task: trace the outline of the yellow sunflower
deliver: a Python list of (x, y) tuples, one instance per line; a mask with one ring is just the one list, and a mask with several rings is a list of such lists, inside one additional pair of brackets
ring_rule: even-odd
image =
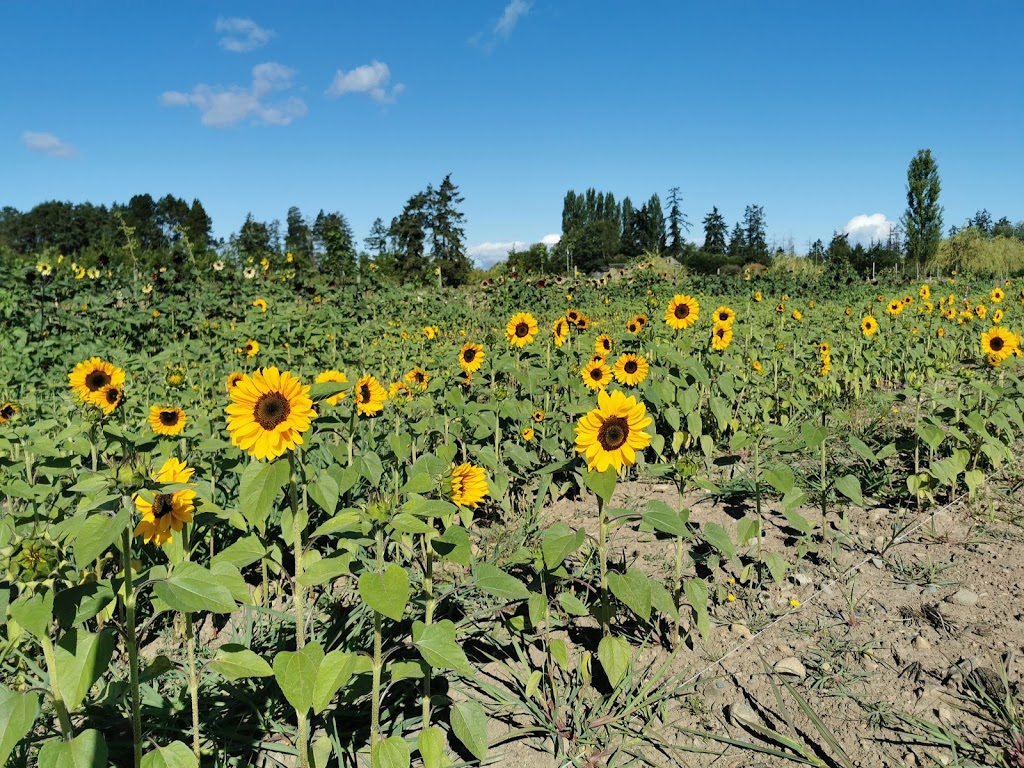
[(992, 303), (1001, 303), (1005, 298), (1005, 292), (1001, 288), (997, 287), (992, 289), (990, 293), (990, 298)]
[(611, 467), (620, 473), (622, 466), (635, 464), (637, 452), (643, 450), (650, 444), (651, 436), (643, 431), (653, 420), (646, 415), (645, 404), (616, 390), (610, 394), (602, 390), (598, 395), (598, 407), (581, 418), (576, 428), (575, 451), (586, 455), (589, 470), (602, 472)]
[(533, 412), (532, 416), (532, 420), (536, 423), (540, 423), (544, 421), (545, 413), (542, 409), (538, 409)]
[(388, 394), (388, 399), (397, 399), (400, 395), (403, 396), (406, 401), (412, 400), (413, 394), (409, 386), (403, 381), (390, 383)]
[[(189, 489), (166, 493), (156, 493), (151, 501), (136, 493), (133, 498), (142, 518), (134, 530), (134, 535), (142, 538), (145, 544), (153, 543), (159, 546), (173, 541), (173, 534), (181, 531), (184, 524), (192, 521), (196, 491)], [(165, 462), (159, 471), (151, 476), (158, 483), (188, 483), (195, 470), (172, 456)]]
[(641, 330), (646, 326), (649, 321), (648, 315), (644, 314), (638, 314), (632, 319), (637, 323)]
[(829, 355), (831, 351), (829, 342), (822, 342), (818, 344), (818, 349), (820, 356)]
[(953, 306), (949, 306), (943, 310), (943, 314), (946, 319), (952, 321), (957, 317), (957, 310)]
[(521, 348), (532, 342), (538, 332), (538, 324), (535, 318), (529, 313), (518, 313), (511, 318), (506, 326), (506, 337), (510, 344)]
[(695, 299), (688, 295), (676, 294), (670, 302), (665, 313), (665, 322), (675, 330), (682, 330), (688, 328), (697, 322), (699, 315), (699, 304)]
[(382, 411), (384, 402), (388, 396), (387, 392), (377, 379), (373, 375), (365, 374), (358, 379), (354, 388), (353, 393), (359, 414), (366, 416), (372, 416)]
[(978, 304), (974, 311), (978, 318), (982, 319), (986, 318), (987, 310), (986, 306), (982, 304)]
[(580, 312), (573, 308), (571, 308), (566, 311), (565, 315), (566, 321), (576, 326), (582, 316)]
[(262, 298), (256, 298), (252, 303), (253, 306), (259, 308), (262, 312), (266, 312), (268, 307), (266, 300)]
[(649, 364), (645, 357), (631, 353), (623, 353), (612, 368), (615, 378), (621, 384), (632, 387), (637, 385), (647, 378), (649, 370)]
[(801, 321), (803, 318), (803, 314), (798, 310), (793, 310), (792, 315), (792, 319), (796, 321)]
[(569, 332), (569, 324), (565, 317), (560, 317), (555, 322), (552, 328), (553, 337), (556, 347), (561, 347), (568, 338)]
[(922, 300), (927, 301), (930, 299), (931, 293), (930, 286), (926, 284), (921, 286), (918, 292), (919, 295)]
[(535, 430), (531, 427), (527, 427), (522, 430), (521, 435), (524, 441), (529, 442), (533, 440), (535, 436)]
[(776, 312), (780, 314), (782, 314), (785, 312), (786, 308), (785, 303), (781, 302), (776, 305)]
[(258, 341), (252, 340), (248, 340), (245, 344), (242, 349), (249, 358), (254, 357), (260, 352), (260, 345)]
[(637, 323), (635, 319), (631, 319), (627, 324), (626, 328), (627, 332), (633, 335), (637, 334), (641, 331), (641, 326)]
[(1017, 335), (1005, 327), (996, 326), (981, 335), (982, 353), (987, 356), (996, 356), (1001, 361), (1014, 354), (1014, 350), (1018, 345)]
[(733, 338), (733, 333), (731, 325), (721, 324), (716, 324), (712, 333), (712, 349), (721, 352), (728, 348)]
[(877, 333), (879, 328), (877, 320), (872, 316), (868, 315), (863, 318), (861, 322), (861, 328), (862, 332), (865, 337), (870, 337)]
[(122, 403), (124, 392), (121, 387), (111, 384), (103, 388), (95, 394), (91, 402), (102, 410), (105, 415), (109, 415)]
[(464, 345), (460, 350), (459, 363), (460, 367), (467, 373), (472, 373), (480, 369), (485, 358), (484, 346), (470, 342)]
[(429, 379), (429, 374), (421, 368), (417, 366), (404, 375), (405, 380), (410, 386), (414, 386), (420, 389), (426, 389)]
[(752, 360), (752, 369), (760, 375), (764, 376), (764, 371), (763, 364), (758, 360)]
[(902, 301), (898, 300), (893, 300), (887, 305), (886, 312), (891, 316), (897, 316), (903, 311), (904, 305)]
[(725, 304), (717, 308), (712, 315), (712, 319), (715, 324), (731, 325), (735, 320), (736, 316), (736, 312)]
[(465, 463), (453, 469), (451, 476), (450, 499), (454, 504), (464, 507), (476, 507), (489, 493), (484, 468)]
[(248, 453), (257, 460), (272, 460), (303, 443), (302, 433), (308, 431), (316, 414), (312, 407), (310, 388), (289, 372), (281, 372), (275, 367), (257, 369), (253, 375), (244, 377), (230, 392), (231, 404), (227, 406), (227, 424), (232, 443)]
[(113, 385), (117, 387), (123, 386), (125, 375), (123, 370), (97, 357), (93, 357), (86, 361), (77, 364), (69, 375), (69, 385), (73, 393), (84, 402), (93, 402), (96, 395), (107, 386)]
[(575, 322), (575, 326), (578, 331), (582, 332), (587, 330), (589, 326), (590, 322), (589, 318), (585, 315), (579, 314), (577, 321)]
[(20, 408), (16, 403), (10, 402), (5, 402), (0, 408), (0, 424), (5, 424), (10, 422), (16, 414), (20, 412)]
[(1004, 316), (1004, 313), (1002, 309), (997, 309), (992, 313), (991, 320), (992, 324), (995, 325), (1001, 323)]
[(763, 300), (763, 295), (761, 291), (755, 291), (753, 298), (755, 302), (762, 302)]
[(238, 372), (230, 372), (227, 378), (226, 383), (227, 391), (230, 393), (235, 386), (243, 379), (245, 378), (245, 374)]
[[(315, 383), (319, 384), (324, 383), (332, 383), (345, 384), (349, 382), (345, 373), (338, 370), (328, 370), (322, 372), (316, 376)], [(326, 398), (325, 402), (331, 406), (335, 406), (346, 397), (347, 393), (344, 391)]]
[(595, 353), (607, 356), (611, 351), (613, 346), (613, 340), (608, 334), (602, 334), (595, 340)]
[(152, 429), (157, 435), (172, 436), (180, 434), (183, 430), (187, 421), (187, 417), (183, 410), (177, 407), (171, 407), (151, 406), (148, 421)]
[(602, 390), (612, 381), (612, 370), (602, 361), (593, 361), (579, 371), (584, 383), (588, 388), (596, 390)]

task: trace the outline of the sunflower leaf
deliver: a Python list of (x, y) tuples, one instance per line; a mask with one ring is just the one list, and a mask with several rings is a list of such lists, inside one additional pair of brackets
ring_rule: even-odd
[(290, 469), (287, 462), (272, 462), (268, 463), (253, 461), (243, 470), (239, 490), (239, 509), (250, 525), (256, 527), (261, 533), (265, 532), (265, 524), (272, 510), (278, 495), (289, 479)]

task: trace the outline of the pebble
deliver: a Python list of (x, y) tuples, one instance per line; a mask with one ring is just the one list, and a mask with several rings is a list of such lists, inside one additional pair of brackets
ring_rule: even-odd
[(742, 701), (729, 705), (729, 717), (732, 722), (739, 725), (747, 725), (753, 727), (761, 727), (761, 722), (757, 715), (746, 701)]
[(975, 592), (965, 589), (961, 589), (950, 596), (946, 598), (946, 602), (958, 605), (970, 607), (977, 604), (979, 597)]
[(812, 583), (812, 579), (807, 575), (803, 573), (794, 573), (791, 577), (794, 583), (799, 586), (802, 587), (808, 586)]
[(792, 676), (802, 681), (806, 676), (806, 669), (800, 660), (795, 657), (791, 656), (782, 659), (775, 664), (773, 669), (778, 674)]
[(939, 591), (939, 587), (935, 585), (930, 585), (924, 588), (923, 593), (930, 595)]
[(883, 559), (876, 557), (875, 558), (871, 558), (871, 562), (876, 568), (880, 569), (884, 569), (885, 565)]
[(903, 758), (905, 766), (914, 766), (918, 764), (917, 756), (911, 752), (907, 752)]
[(729, 629), (731, 633), (742, 638), (750, 638), (752, 635), (751, 630), (742, 624), (736, 623), (730, 625)]
[(944, 706), (940, 706), (936, 709), (936, 713), (940, 722), (947, 726), (953, 726), (956, 721), (954, 713), (950, 708)]
[(923, 636), (918, 636), (913, 639), (911, 644), (916, 650), (920, 651), (924, 651), (930, 649), (930, 643)]
[(913, 594), (917, 594), (921, 592), (921, 588), (915, 584), (909, 584), (905, 586), (904, 590)]

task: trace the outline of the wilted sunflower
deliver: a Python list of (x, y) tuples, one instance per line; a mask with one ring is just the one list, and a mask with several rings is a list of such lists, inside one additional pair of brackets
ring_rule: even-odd
[(484, 347), (479, 344), (468, 342), (460, 349), (459, 363), (460, 367), (467, 373), (472, 373), (480, 369), (483, 363), (485, 356)]
[[(142, 537), (145, 544), (154, 543), (159, 546), (173, 541), (173, 534), (181, 531), (184, 524), (192, 521), (196, 491), (189, 489), (166, 493), (156, 493), (151, 501), (136, 493), (133, 498), (142, 518), (134, 530), (134, 535)], [(155, 481), (161, 483), (188, 483), (195, 470), (172, 456), (165, 462), (159, 471), (152, 476)]]
[(262, 298), (257, 298), (252, 302), (252, 306), (259, 308), (262, 312), (266, 312), (268, 307), (266, 300)]
[(676, 294), (670, 302), (665, 313), (665, 322), (675, 330), (684, 330), (697, 322), (699, 315), (699, 304), (693, 297), (686, 295)]
[(632, 387), (638, 385), (647, 377), (649, 370), (649, 364), (643, 356), (630, 353), (623, 353), (616, 362), (613, 368), (614, 377), (621, 384)]
[(107, 415), (111, 414), (123, 401), (123, 389), (119, 386), (111, 384), (103, 388), (93, 396), (92, 403), (97, 406)]
[(982, 353), (987, 356), (995, 356), (1002, 360), (1014, 354), (1014, 350), (1018, 345), (1017, 335), (1005, 327), (997, 326), (982, 334), (981, 339)]
[(733, 333), (731, 325), (719, 324), (715, 324), (712, 334), (712, 348), (716, 351), (723, 351), (728, 348), (733, 338)]
[(522, 430), (521, 435), (524, 441), (529, 442), (533, 440), (535, 436), (535, 430), (531, 427), (527, 427)]
[(536, 423), (540, 423), (544, 421), (545, 413), (542, 409), (538, 409), (533, 412), (532, 416), (532, 420)]
[(408, 385), (402, 381), (390, 383), (388, 394), (388, 399), (396, 399), (400, 396), (403, 396), (406, 401), (412, 400), (413, 394)]
[(510, 344), (521, 348), (532, 342), (538, 331), (538, 324), (535, 318), (529, 313), (517, 313), (508, 322), (506, 328), (506, 337)]
[(10, 422), (16, 414), (20, 412), (20, 408), (16, 403), (10, 402), (5, 402), (0, 408), (0, 424), (5, 424)]
[(589, 388), (595, 390), (602, 390), (612, 381), (612, 370), (602, 361), (592, 361), (579, 372), (585, 385)]
[(736, 316), (736, 312), (726, 305), (722, 305), (715, 310), (712, 316), (712, 320), (717, 324), (731, 325), (735, 320)]
[(232, 444), (239, 447), (258, 460), (272, 460), (303, 443), (302, 433), (307, 432), (315, 415), (310, 396), (310, 387), (289, 372), (281, 372), (275, 367), (257, 369), (253, 375), (244, 377), (230, 392), (231, 403), (226, 409)]
[(365, 416), (372, 416), (382, 411), (384, 402), (388, 396), (387, 392), (377, 379), (373, 375), (365, 374), (357, 380), (353, 390), (353, 395), (359, 413)]
[(242, 348), (246, 355), (251, 358), (256, 356), (260, 350), (260, 343), (254, 340), (248, 340)]
[(177, 407), (171, 407), (151, 406), (148, 420), (152, 429), (157, 435), (172, 436), (180, 434), (183, 430), (187, 421), (187, 417), (183, 410)]
[[(335, 383), (342, 384), (349, 383), (346, 374), (338, 370), (330, 370), (319, 373), (315, 379), (315, 383), (319, 384), (324, 383)], [(347, 392), (344, 391), (326, 398), (325, 402), (332, 406), (336, 405), (347, 396)]]
[(229, 394), (237, 384), (245, 378), (245, 374), (238, 372), (230, 372), (226, 380), (226, 388)]
[(877, 320), (872, 316), (869, 315), (864, 317), (861, 322), (861, 328), (862, 332), (865, 337), (870, 337), (876, 333), (879, 328)]
[(990, 298), (992, 303), (1001, 303), (1005, 298), (1005, 292), (1001, 288), (997, 287), (992, 289), (990, 293)]
[(465, 463), (453, 469), (451, 476), (450, 497), (451, 502), (461, 507), (475, 507), (489, 494), (484, 468)]
[(651, 436), (643, 431), (653, 420), (646, 415), (646, 408), (643, 402), (638, 403), (634, 397), (627, 397), (621, 391), (617, 390), (609, 394), (602, 390), (598, 395), (598, 407), (581, 418), (576, 428), (575, 450), (585, 455), (591, 471), (604, 472), (611, 466), (619, 473), (623, 465), (635, 464), (637, 454), (650, 444)]
[(420, 389), (426, 389), (429, 379), (429, 374), (421, 368), (417, 366), (404, 375), (405, 380), (410, 386), (414, 386)]
[(552, 328), (553, 337), (556, 347), (561, 347), (568, 338), (569, 332), (569, 324), (565, 317), (560, 317), (555, 322)]
[(613, 345), (613, 340), (608, 334), (602, 334), (596, 339), (595, 348), (596, 353), (603, 355), (607, 355), (611, 352)]
[(93, 357), (86, 361), (77, 364), (69, 376), (69, 385), (75, 395), (85, 402), (93, 402), (95, 396), (104, 388), (111, 385), (119, 387), (123, 385), (126, 373), (121, 369), (97, 357)]

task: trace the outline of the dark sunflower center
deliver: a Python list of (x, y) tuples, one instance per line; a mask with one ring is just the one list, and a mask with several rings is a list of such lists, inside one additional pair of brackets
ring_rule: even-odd
[(606, 350), (606, 351), (610, 351), (611, 345), (609, 341), (607, 340), (603, 340), (602, 343), (602, 348)]
[(629, 325), (629, 331), (634, 334), (637, 330), (637, 326), (634, 322)]
[(161, 411), (159, 415), (159, 420), (164, 426), (171, 427), (176, 425), (179, 419), (177, 411)]
[(631, 375), (636, 373), (638, 366), (636, 362), (632, 360), (629, 360), (624, 363), (623, 369), (626, 373)]
[(363, 404), (367, 404), (371, 401), (372, 397), (371, 391), (369, 385), (364, 384), (359, 387), (359, 392), (360, 402)]
[(476, 350), (471, 348), (467, 349), (463, 352), (463, 360), (467, 363), (472, 363), (476, 356)]
[(615, 416), (607, 419), (600, 428), (598, 434), (598, 441), (604, 450), (608, 451), (612, 451), (616, 450), (626, 443), (629, 433), (629, 429), (628, 422), (623, 417)]
[(172, 494), (157, 494), (154, 499), (152, 507), (153, 514), (156, 519), (160, 519), (173, 511)]
[(687, 317), (690, 313), (690, 309), (687, 303), (679, 303), (674, 310), (674, 314), (677, 319), (683, 319)]
[(725, 335), (725, 331), (723, 328), (720, 328), (716, 329), (715, 334), (719, 339), (724, 339)]
[(723, 312), (719, 314), (719, 318), (721, 322), (727, 322), (729, 318), (728, 314)]
[(1004, 341), (1000, 336), (991, 337), (989, 345), (993, 352), (998, 352), (1002, 350), (1004, 346)]
[(417, 384), (423, 384), (425, 377), (423, 372), (416, 372), (414, 375), (414, 379)]
[(602, 371), (600, 367), (596, 367), (591, 370), (591, 376), (593, 380), (597, 381), (601, 381), (603, 377)]
[(119, 401), (121, 394), (119, 390), (115, 388), (111, 387), (106, 390), (105, 397), (106, 402), (111, 405), (115, 404)]
[(6, 419), (10, 419), (14, 415), (15, 411), (13, 404), (9, 404), (0, 409), (0, 417)]
[(516, 325), (515, 330), (515, 336), (518, 338), (524, 338), (529, 335), (529, 326), (526, 322), (521, 322)]
[(92, 391), (96, 391), (110, 384), (111, 380), (110, 376), (105, 371), (99, 370), (94, 370), (87, 375), (85, 379), (86, 386)]
[(278, 392), (271, 392), (262, 395), (257, 401), (253, 415), (256, 422), (263, 428), (267, 430), (272, 430), (285, 421), (290, 414), (291, 407), (286, 397)]

